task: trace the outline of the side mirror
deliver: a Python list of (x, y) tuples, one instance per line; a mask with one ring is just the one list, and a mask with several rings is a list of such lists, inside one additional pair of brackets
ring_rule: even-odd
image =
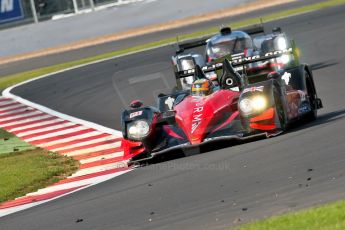
[(134, 109), (139, 108), (143, 105), (143, 102), (139, 100), (135, 100), (130, 103), (130, 107)]

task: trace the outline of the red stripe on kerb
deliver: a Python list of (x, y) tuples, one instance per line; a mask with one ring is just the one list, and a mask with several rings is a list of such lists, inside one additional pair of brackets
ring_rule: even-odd
[(11, 100), (13, 99), (7, 98), (0, 98), (0, 102), (2, 102)]
[(101, 160), (88, 163), (82, 164), (80, 165), (79, 169), (83, 169), (99, 166), (115, 163), (123, 161), (123, 157), (121, 156), (122, 157), (118, 157), (107, 159)]
[(19, 115), (28, 113), (29, 112), (33, 112), (38, 110), (32, 110), (28, 108), (28, 110), (15, 113), (4, 115), (0, 115), (0, 119), (7, 118)]
[(57, 132), (66, 130), (74, 128), (80, 127), (80, 125), (76, 125), (78, 124), (66, 127), (60, 128), (59, 128), (47, 131), (39, 132), (32, 134), (24, 136), (21, 136), (22, 139), (27, 139), (40, 136), (48, 134)]
[(59, 119), (56, 117), (49, 117), (41, 120), (29, 121), (28, 122), (15, 125), (8, 126), (4, 125), (4, 128), (10, 130), (8, 129), (12, 129), (22, 127), (28, 125), (36, 124), (42, 122), (48, 121), (56, 119)]
[(58, 140), (63, 140), (65, 138), (72, 137), (84, 134), (95, 131), (96, 130), (89, 128), (91, 129), (87, 129), (75, 132), (65, 134), (56, 136), (54, 137), (47, 138), (33, 141), (29, 142), (30, 143), (33, 145), (37, 145), (46, 143)]
[[(12, 103), (4, 105), (0, 105), (0, 108), (4, 108), (16, 105), (19, 105), (21, 103), (15, 102), (13, 103)], [(28, 107), (24, 105), (23, 105), (22, 107)]]
[(12, 108), (10, 109), (0, 110), (0, 113), (4, 113), (9, 112), (20, 109), (27, 108), (29, 107), (25, 106), (21, 106), (19, 107)]
[(18, 118), (4, 121), (2, 122), (0, 122), (1, 125), (4, 125), (10, 123), (19, 121), (24, 120), (31, 118), (42, 116), (46, 115), (48, 114), (40, 113), (38, 114), (37, 114), (25, 117)]
[(69, 121), (56, 121), (58, 122), (48, 124), (46, 125), (37, 126), (30, 128), (23, 129), (11, 132), (14, 134), (24, 133), (25, 132), (37, 130), (50, 127), (52, 126), (59, 125), (66, 123), (69, 123)]
[(116, 147), (118, 148), (115, 148), (99, 151), (91, 153), (79, 155), (73, 156), (74, 159), (78, 160), (82, 160), (95, 157), (99, 156), (106, 155), (114, 153), (119, 152), (122, 150), (120, 147)]
[(96, 147), (101, 145), (108, 144), (116, 143), (116, 141), (112, 140), (106, 140), (108, 141), (103, 141), (92, 144), (86, 145), (81, 146), (67, 149), (59, 151), (57, 152), (61, 153), (65, 153), (72, 152), (85, 149), (90, 148)]
[(50, 150), (65, 147), (74, 144), (76, 144), (92, 140), (105, 137), (112, 136), (109, 134), (104, 133), (102, 134), (96, 135), (84, 138), (71, 141), (61, 143), (45, 147), (46, 149)]

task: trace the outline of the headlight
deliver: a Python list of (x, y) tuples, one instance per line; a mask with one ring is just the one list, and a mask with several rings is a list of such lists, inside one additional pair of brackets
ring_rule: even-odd
[(253, 109), (252, 105), (251, 100), (246, 98), (246, 99), (241, 100), (239, 105), (240, 109), (244, 114), (248, 114), (252, 113)]
[(148, 135), (150, 130), (150, 128), (148, 122), (143, 120), (138, 120), (133, 122), (129, 124), (128, 125), (128, 133), (129, 137), (136, 139), (140, 139)]
[(267, 106), (267, 99), (263, 96), (259, 95), (251, 98), (246, 98), (241, 100), (239, 104), (239, 108), (243, 114), (248, 115), (255, 113), (260, 112), (266, 108)]
[(265, 97), (263, 96), (257, 96), (253, 97), (251, 101), (252, 103), (252, 105), (255, 111), (260, 111), (265, 109), (267, 105), (267, 101)]

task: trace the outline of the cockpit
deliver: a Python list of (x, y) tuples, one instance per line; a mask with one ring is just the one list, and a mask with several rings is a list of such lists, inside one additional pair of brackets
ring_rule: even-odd
[(246, 49), (253, 49), (253, 45), (251, 37), (246, 33), (241, 31), (233, 31), (227, 34), (220, 34), (215, 36), (208, 40), (206, 47), (206, 53), (207, 61), (209, 62), (225, 57), (229, 55), (234, 55), (244, 53)]

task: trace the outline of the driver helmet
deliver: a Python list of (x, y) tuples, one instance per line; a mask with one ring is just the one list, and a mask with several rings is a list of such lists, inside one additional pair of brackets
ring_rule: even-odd
[(194, 82), (192, 85), (191, 94), (193, 96), (206, 96), (212, 93), (212, 82), (210, 80), (206, 79), (199, 79), (195, 81)]

